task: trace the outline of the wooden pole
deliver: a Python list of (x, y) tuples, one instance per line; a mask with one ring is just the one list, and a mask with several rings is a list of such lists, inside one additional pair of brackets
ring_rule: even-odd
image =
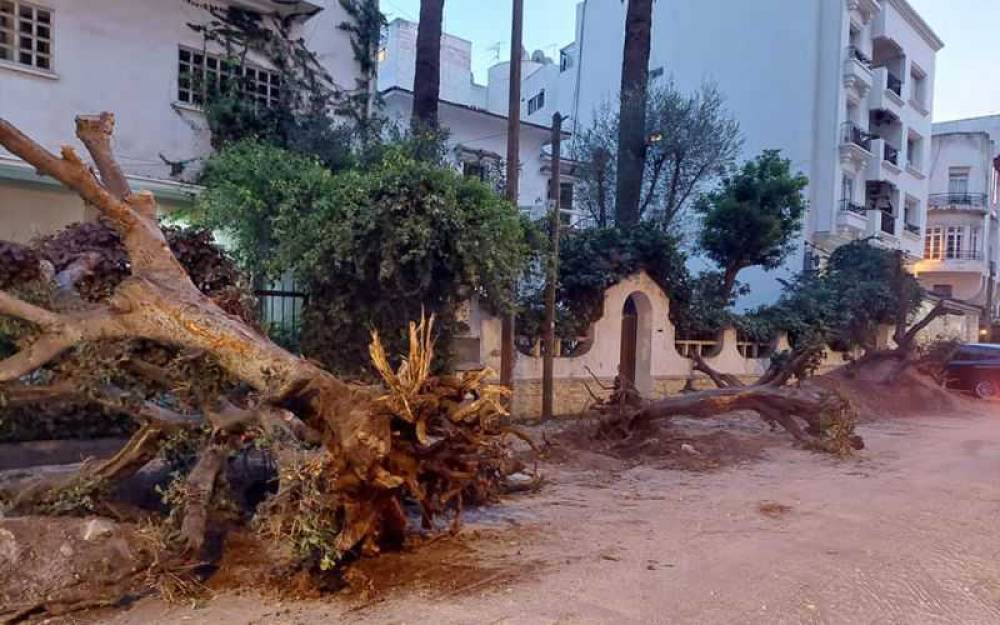
[(555, 305), (558, 276), (559, 244), (561, 220), (560, 208), (561, 172), (561, 149), (562, 117), (559, 112), (554, 112), (552, 124), (552, 159), (550, 185), (550, 237), (551, 247), (547, 261), (545, 301), (542, 410), (542, 421), (553, 418), (554, 386), (555, 324)]
[[(519, 144), (520, 122), (522, 39), (523, 27), (523, 0), (512, 0), (512, 18), (509, 81), (509, 88), (506, 169), (506, 196), (514, 205), (518, 207), (519, 191)], [(515, 349), (514, 314), (504, 315), (502, 322), (500, 383), (513, 390), (513, 376)]]

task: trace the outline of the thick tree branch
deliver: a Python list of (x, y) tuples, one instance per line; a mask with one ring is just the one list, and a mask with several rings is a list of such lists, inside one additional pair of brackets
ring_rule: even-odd
[[(103, 112), (96, 116), (81, 115), (76, 118), (76, 134), (93, 158), (100, 174), (103, 185), (115, 196), (120, 199), (125, 199), (132, 193), (125, 175), (113, 157), (110, 141), (114, 127), (114, 115), (109, 112)], [(155, 218), (155, 214), (143, 216)]]
[(130, 229), (135, 227), (139, 219), (127, 203), (115, 197), (101, 185), (90, 169), (69, 146), (63, 146), (61, 158), (53, 155), (5, 120), (0, 117), (0, 144), (14, 154), (33, 166), (41, 174), (50, 176), (80, 194), (82, 198), (97, 208), (104, 215), (123, 228)]
[(204, 544), (208, 513), (208, 507), (215, 489), (215, 484), (225, 465), (227, 451), (221, 447), (213, 445), (206, 448), (202, 453), (187, 479), (185, 497), (184, 516), (180, 532), (189, 554), (196, 556), (200, 553)]

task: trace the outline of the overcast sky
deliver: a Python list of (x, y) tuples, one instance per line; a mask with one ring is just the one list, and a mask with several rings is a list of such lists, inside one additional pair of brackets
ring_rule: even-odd
[[(909, 0), (946, 44), (938, 55), (936, 76), (934, 117), (937, 121), (1000, 113), (1000, 0)], [(445, 31), (472, 41), (474, 70), (478, 81), (484, 82), (486, 68), (498, 59), (509, 54), (510, 0), (445, 0)], [(576, 0), (525, 0), (524, 43), (529, 52), (540, 48), (553, 58), (560, 47), (573, 40)], [(381, 0), (382, 11), (390, 18), (401, 17), (416, 21), (419, 15), (419, 0)]]

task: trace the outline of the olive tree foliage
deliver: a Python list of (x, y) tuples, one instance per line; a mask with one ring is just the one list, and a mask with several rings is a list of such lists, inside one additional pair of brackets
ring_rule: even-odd
[(528, 256), (524, 221), (517, 209), (480, 182), (416, 158), (407, 146), (387, 146), (365, 167), (334, 173), (317, 161), (255, 140), (248, 140), (226, 147), (207, 164), (204, 179), (206, 190), (189, 216), (196, 223), (216, 229), (232, 242), (237, 259), (256, 275), (274, 277), (293, 271), (308, 293), (302, 342), (304, 352), (340, 372), (363, 375), (371, 329), (377, 329), (393, 354), (403, 347), (407, 323), (425, 311), (438, 314), (442, 331), (439, 354), (448, 357), (448, 337), (455, 329), (454, 308), (476, 293), (498, 310), (512, 311), (511, 287), (523, 270)]
[[(702, 191), (732, 169), (743, 143), (739, 125), (726, 108), (724, 98), (715, 85), (708, 83), (692, 94), (683, 94), (671, 81), (649, 92), (645, 118), (647, 143), (639, 207), (639, 217), (669, 228), (682, 220), (686, 210)], [(591, 125), (578, 131), (571, 147), (571, 155), (582, 167), (577, 193), (577, 205), (588, 211), (598, 227), (616, 224), (615, 208), (616, 202), (618, 137), (620, 120), (619, 112), (606, 106), (597, 112)]]
[(785, 285), (784, 292), (776, 304), (753, 311), (745, 317), (746, 326), (756, 335), (771, 335), (780, 330), (787, 331), (795, 344), (831, 344), (842, 350), (861, 349), (869, 353), (879, 349), (876, 340), (880, 326), (895, 325), (903, 330), (913, 328), (926, 293), (914, 275), (907, 270), (901, 253), (878, 246), (868, 239), (852, 241), (834, 250), (823, 267), (816, 271), (803, 273)]
[(800, 173), (792, 174), (790, 161), (781, 157), (779, 150), (766, 150), (759, 156), (745, 163), (739, 171), (723, 179), (717, 189), (703, 195), (695, 204), (695, 211), (700, 217), (699, 249), (721, 269), (721, 283), (717, 288), (719, 301), (725, 305), (729, 304), (739, 271), (757, 265), (767, 270), (778, 268), (793, 250), (807, 205), (802, 193), (809, 179)]

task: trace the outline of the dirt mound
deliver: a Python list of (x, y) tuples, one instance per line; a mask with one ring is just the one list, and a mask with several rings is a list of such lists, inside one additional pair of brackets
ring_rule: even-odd
[(329, 591), (340, 590), (337, 596), (360, 607), (401, 591), (412, 591), (422, 595), (447, 598), (475, 591), (481, 591), (522, 578), (538, 568), (539, 563), (527, 561), (506, 550), (511, 543), (511, 533), (505, 530), (488, 528), (430, 537), (412, 536), (402, 550), (359, 559), (350, 566), (325, 576), (302, 571), (294, 572), (290, 565), (281, 565), (281, 556), (257, 535), (242, 529), (228, 533), (217, 569), (206, 582), (206, 587), (212, 590), (280, 597), (284, 600), (303, 600), (333, 597)]
[[(875, 367), (862, 369), (858, 376), (850, 376), (846, 367), (812, 379), (808, 382), (837, 390), (855, 404), (862, 420), (870, 420), (882, 417), (902, 417), (935, 413), (975, 412), (982, 409), (982, 405), (969, 398), (943, 388), (930, 377), (913, 370), (906, 371), (891, 383), (882, 382), (884, 372)], [(889, 367), (895, 363), (886, 363)]]
[(104, 518), (32, 517), (0, 518), (0, 623), (15, 623), (37, 614), (57, 615), (84, 608), (115, 604), (124, 596), (142, 586), (144, 572), (153, 559), (134, 526), (115, 523)]
[(549, 461), (598, 470), (622, 470), (641, 463), (654, 463), (660, 468), (693, 471), (708, 471), (760, 458), (765, 448), (778, 442), (787, 443), (786, 439), (774, 435), (751, 413), (732, 413), (721, 418), (695, 420), (678, 417), (668, 422), (653, 422), (624, 440), (604, 440), (594, 437), (598, 429), (594, 423), (580, 422), (569, 425), (555, 433), (545, 437), (553, 445), (548, 456)]

